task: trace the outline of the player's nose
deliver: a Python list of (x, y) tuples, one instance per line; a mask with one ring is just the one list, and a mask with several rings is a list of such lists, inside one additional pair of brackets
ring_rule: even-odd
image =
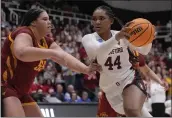
[(101, 23), (101, 21), (100, 20), (96, 20), (96, 25)]

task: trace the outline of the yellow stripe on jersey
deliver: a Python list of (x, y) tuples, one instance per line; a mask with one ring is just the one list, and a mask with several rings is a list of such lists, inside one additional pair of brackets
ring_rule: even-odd
[(134, 56), (139, 56), (139, 53), (138, 52), (134, 50), (133, 52)]
[(7, 66), (9, 70), (11, 77), (12, 78), (13, 77), (13, 73), (10, 62), (10, 57), (8, 55), (7, 59), (7, 63), (6, 61), (7, 65)]
[(139, 54), (136, 50), (135, 53), (136, 51), (136, 56), (139, 56)]
[(3, 79), (6, 83), (7, 79), (7, 70), (5, 70), (5, 72), (3, 74)]
[(35, 102), (32, 102), (28, 103), (23, 103), (22, 106), (34, 105), (38, 104)]
[(11, 37), (11, 33), (8, 38), (11, 42), (10, 48), (11, 50), (14, 61), (14, 68), (16, 68), (17, 64), (17, 60), (15, 56), (13, 51), (14, 41)]
[(48, 49), (48, 46), (44, 37), (43, 37), (42, 41), (43, 39), (43, 46), (39, 44), (37, 45), (41, 48), (45, 48)]

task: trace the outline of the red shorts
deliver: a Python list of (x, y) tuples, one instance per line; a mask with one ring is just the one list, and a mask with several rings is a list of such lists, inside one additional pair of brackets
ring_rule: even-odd
[(36, 103), (29, 94), (24, 94), (22, 95), (18, 93), (16, 89), (8, 85), (4, 85), (6, 86), (1, 86), (1, 91), (2, 99), (12, 96), (17, 97), (20, 101), (22, 104), (22, 106), (31, 105), (36, 104)]
[(118, 117), (125, 116), (120, 114), (119, 114), (116, 112), (115, 111), (110, 105), (108, 101), (107, 100), (106, 95), (105, 97), (105, 93), (104, 92), (99, 100), (98, 108), (97, 115), (99, 117)]

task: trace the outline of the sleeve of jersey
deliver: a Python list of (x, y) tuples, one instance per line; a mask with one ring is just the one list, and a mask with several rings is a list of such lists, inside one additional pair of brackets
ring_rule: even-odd
[(15, 31), (14, 35), (17, 35), (21, 33), (25, 33), (30, 35), (32, 37), (33, 36), (31, 31), (29, 29), (25, 28), (23, 28), (19, 29), (16, 33)]
[(91, 35), (85, 35), (82, 39), (82, 43), (90, 60), (91, 60), (96, 58), (98, 45), (96, 41), (96, 39), (95, 41)]
[(82, 42), (85, 49), (87, 53), (87, 55), (88, 55), (90, 59), (95, 59), (96, 55), (99, 53), (103, 54), (103, 53), (108, 51), (110, 47), (111, 48), (114, 47), (115, 44), (118, 44), (119, 41), (116, 40), (115, 35), (114, 35), (109, 39), (108, 40), (98, 44), (99, 43), (95, 40), (97, 39), (92, 39), (95, 38), (90, 35), (87, 35), (83, 37)]
[(117, 41), (115, 37), (117, 35), (113, 35), (111, 38), (106, 41), (104, 41), (104, 42), (100, 44), (98, 51), (101, 53), (105, 52), (106, 51), (110, 48), (114, 47), (114, 45), (119, 43), (119, 41)]
[(139, 52), (140, 54), (147, 55), (150, 51), (152, 47), (152, 43), (148, 43), (150, 44), (143, 46), (139, 47), (133, 46), (135, 45), (129, 44), (129, 46), (130, 48)]
[(145, 60), (143, 55), (141, 54), (139, 54), (139, 66), (141, 67), (145, 66)]

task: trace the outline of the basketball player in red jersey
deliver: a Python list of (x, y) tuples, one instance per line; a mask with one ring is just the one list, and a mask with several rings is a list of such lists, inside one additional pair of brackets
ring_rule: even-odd
[(42, 9), (30, 9), (25, 15), (21, 22), (20, 27), (13, 31), (7, 38), (2, 49), (1, 64), (1, 79), (2, 77), (1, 84), (2, 92), (3, 112), (5, 117), (41, 117), (42, 115), (38, 106), (31, 97), (28, 92), (36, 75), (43, 69), (46, 63), (46, 59), (51, 58), (58, 63), (62, 65), (66, 66), (75, 71), (83, 73), (88, 74), (100, 69), (100, 65), (92, 63), (89, 67), (85, 65), (75, 58), (64, 51), (50, 38), (45, 37), (47, 33), (51, 32), (51, 23), (48, 15), (46, 11)]
[[(135, 50), (133, 53), (129, 52), (130, 56), (130, 61), (132, 64), (134, 69), (140, 69), (140, 71), (143, 75), (142, 74), (143, 80), (144, 78), (147, 82), (146, 77), (146, 76), (150, 76), (148, 77), (152, 79), (161, 85), (162, 86), (166, 88), (164, 89), (168, 89), (168, 84), (165, 82), (161, 81), (159, 77), (151, 70), (150, 69), (145, 63), (144, 56), (140, 54), (138, 54)], [(100, 99), (99, 98), (99, 102), (97, 114), (98, 117), (121, 117), (126, 116), (118, 113), (112, 108), (107, 100), (105, 93), (102, 90), (102, 95)], [(147, 116), (151, 117), (151, 116), (148, 112), (144, 110), (142, 113), (142, 116)], [(144, 86), (147, 87), (143, 84), (145, 83), (142, 83), (143, 87), (142, 85), (143, 88), (140, 89), (146, 94), (147, 94), (146, 91), (146, 87), (145, 89)], [(136, 76), (138, 76), (137, 74)]]

